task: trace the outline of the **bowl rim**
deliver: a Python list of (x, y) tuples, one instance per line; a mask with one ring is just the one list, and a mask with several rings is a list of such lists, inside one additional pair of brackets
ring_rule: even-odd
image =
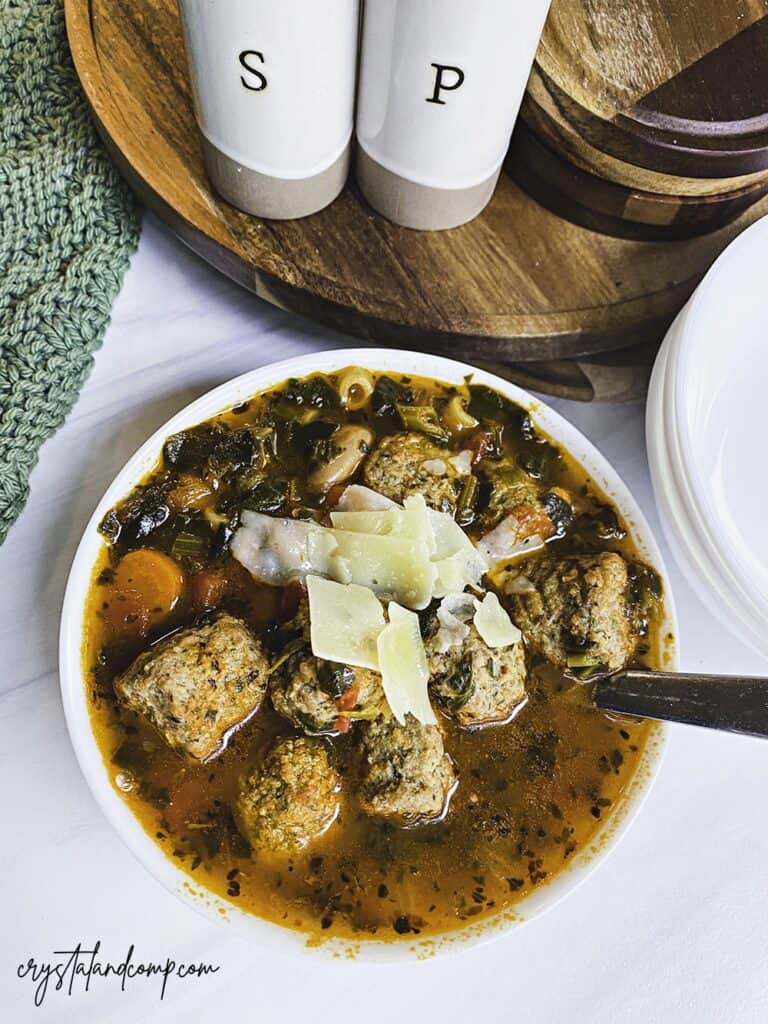
[(742, 591), (741, 599), (754, 608), (758, 623), (764, 624), (768, 611), (768, 598), (762, 597), (762, 587), (749, 589), (740, 584), (740, 572), (750, 567), (733, 541), (731, 528), (713, 499), (713, 488), (701, 463), (701, 446), (696, 444), (694, 413), (701, 400), (692, 405), (690, 382), (701, 379), (697, 369), (701, 359), (700, 344), (710, 332), (711, 305), (739, 272), (739, 268), (749, 260), (755, 249), (764, 250), (768, 242), (768, 216), (764, 216), (742, 232), (717, 257), (687, 305), (687, 312), (670, 355), (668, 379), (670, 376), (668, 406), (674, 416), (675, 436), (679, 450), (678, 466), (688, 483), (692, 501), (700, 508), (700, 517), (712, 542), (712, 549), (722, 568), (721, 572), (730, 577), (732, 587)]
[(147, 871), (168, 890), (210, 919), (225, 922), (251, 941), (260, 941), (278, 951), (318, 950), (334, 959), (356, 959), (369, 962), (399, 962), (426, 959), (435, 955), (462, 950), (502, 935), (547, 911), (583, 882), (616, 846), (639, 811), (659, 770), (666, 739), (666, 728), (657, 725), (644, 751), (640, 764), (623, 797), (593, 841), (577, 852), (569, 866), (521, 900), (512, 910), (499, 913), (485, 922), (426, 939), (398, 941), (331, 939), (320, 941), (237, 908), (200, 884), (178, 867), (148, 834), (115, 789), (92, 730), (82, 661), (85, 603), (96, 560), (104, 542), (97, 528), (105, 513), (131, 490), (156, 463), (166, 437), (203, 421), (290, 377), (319, 372), (331, 373), (356, 364), (376, 372), (410, 374), (458, 384), (469, 374), (475, 382), (492, 387), (530, 412), (538, 428), (569, 452), (622, 513), (640, 554), (653, 565), (664, 581), (665, 618), (659, 633), (674, 637), (662, 652), (666, 668), (678, 667), (678, 626), (674, 600), (661, 551), (640, 508), (625, 483), (604, 456), (576, 427), (545, 403), (519, 387), (487, 371), (456, 360), (405, 350), (378, 348), (345, 348), (309, 353), (260, 366), (214, 388), (182, 408), (147, 439), (119, 471), (99, 501), (84, 530), (71, 566), (63, 603), (59, 639), (59, 664), (62, 699), (71, 743), (90, 791), (118, 835)]
[(672, 325), (660, 348), (650, 381), (646, 414), (646, 438), (653, 491), (664, 535), (679, 567), (689, 584), (714, 617), (742, 639), (751, 649), (764, 658), (768, 653), (768, 642), (761, 624), (765, 620), (751, 595), (744, 587), (716, 543), (716, 537), (690, 482), (686, 460), (680, 446), (677, 411), (674, 399), (680, 373), (678, 358), (689, 307), (685, 306)]

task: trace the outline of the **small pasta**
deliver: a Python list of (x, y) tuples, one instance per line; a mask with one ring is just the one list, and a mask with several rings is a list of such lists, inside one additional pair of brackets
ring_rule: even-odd
[(456, 394), (446, 405), (442, 415), (442, 423), (451, 434), (458, 434), (465, 430), (468, 430), (478, 426), (478, 421), (467, 411), (465, 399), (460, 395)]
[(374, 391), (374, 379), (368, 371), (359, 367), (351, 367), (341, 373), (338, 384), (338, 390), (343, 406), (348, 410), (353, 411), (363, 408)]

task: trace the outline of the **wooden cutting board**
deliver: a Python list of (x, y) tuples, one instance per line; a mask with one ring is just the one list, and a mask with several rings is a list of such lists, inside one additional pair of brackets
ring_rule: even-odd
[(123, 173), (144, 201), (195, 251), (215, 267), (264, 299), (360, 338), (497, 363), (562, 360), (657, 341), (715, 257), (730, 240), (768, 207), (765, 201), (724, 229), (700, 239), (673, 243), (646, 243), (607, 237), (570, 223), (543, 208), (505, 175), (489, 208), (473, 224), (445, 233), (418, 233), (399, 228), (376, 216), (351, 185), (328, 210), (299, 222), (269, 222), (245, 216), (214, 195), (204, 173), (175, 1), (166, 0), (65, 0), (69, 37), (78, 73), (102, 136)]

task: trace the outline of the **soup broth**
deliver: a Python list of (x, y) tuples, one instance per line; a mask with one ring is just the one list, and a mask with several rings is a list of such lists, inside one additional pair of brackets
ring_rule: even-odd
[[(626, 525), (577, 462), (537, 431), (525, 411), (485, 388), (451, 387), (427, 379), (362, 374), (359, 385), (343, 370), (335, 375), (286, 382), (210, 421), (228, 442), (214, 454), (203, 429), (198, 446), (167, 443), (163, 459), (139, 488), (104, 519), (104, 551), (91, 583), (84, 650), (93, 728), (113, 783), (151, 838), (197, 882), (240, 907), (270, 921), (320, 937), (392, 939), (435, 936), (503, 912), (567, 868), (574, 855), (590, 845), (620, 805), (654, 727), (601, 712), (591, 702), (590, 666), (554, 667), (524, 639), (527, 670), (526, 699), (506, 723), (464, 729), (436, 704), (446, 750), (457, 770), (458, 784), (441, 819), (407, 827), (366, 814), (357, 799), (362, 721), (341, 719), (325, 742), (341, 779), (339, 812), (332, 824), (303, 847), (279, 857), (254, 850), (239, 828), (235, 808), (243, 778), (256, 769), (276, 738), (299, 733), (264, 700), (257, 713), (233, 734), (222, 754), (202, 765), (171, 749), (143, 716), (125, 708), (112, 684), (142, 651), (220, 608), (243, 620), (264, 642), (279, 673), (283, 625), (296, 612), (297, 585), (274, 587), (255, 582), (231, 554), (229, 544), (243, 507), (276, 516), (311, 517), (323, 523), (339, 492), (337, 486), (318, 494), (306, 482), (336, 424), (369, 426), (377, 441), (416, 423), (401, 407), (436, 410), (432, 427), (447, 457), (470, 450), (479, 483), (471, 506), (458, 508), (457, 517), (474, 541), (483, 533), (483, 511), (491, 500), (483, 466), (505, 464), (523, 470), (540, 489), (568, 495), (571, 512), (546, 543), (491, 577), (503, 604), (510, 608), (509, 581), (522, 577), (544, 553), (568, 556), (613, 550), (629, 562), (639, 631), (631, 663), (658, 668), (663, 600), (657, 575), (641, 563)], [(136, 549), (162, 553), (178, 565), (178, 593), (171, 607), (139, 607), (144, 596), (120, 585), (121, 559)], [(250, 440), (243, 450), (237, 444), (247, 427)]]

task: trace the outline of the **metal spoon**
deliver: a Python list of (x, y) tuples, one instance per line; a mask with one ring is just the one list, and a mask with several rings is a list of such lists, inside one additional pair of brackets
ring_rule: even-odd
[(718, 675), (687, 674), (627, 669), (599, 679), (595, 686), (595, 703), (602, 709), (638, 717), (695, 725), (755, 736), (768, 737), (768, 678)]

